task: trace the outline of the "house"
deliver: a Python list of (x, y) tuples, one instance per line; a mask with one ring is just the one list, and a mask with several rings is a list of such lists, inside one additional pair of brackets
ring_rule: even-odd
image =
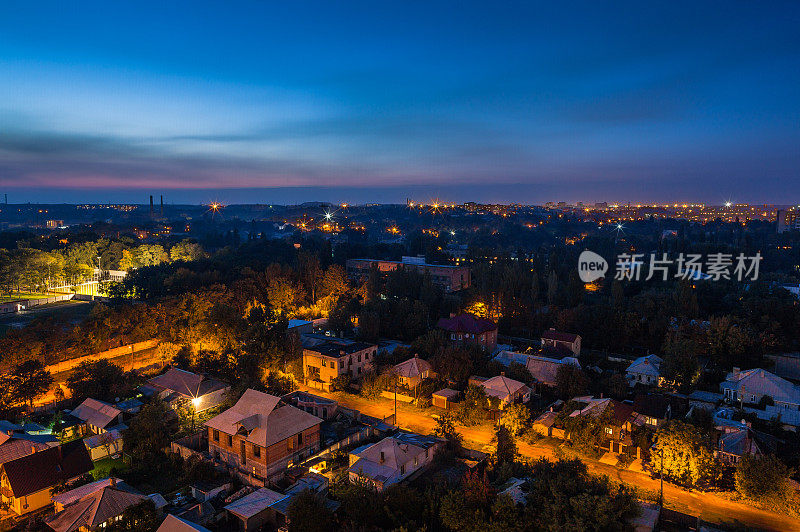
[(526, 402), (530, 399), (531, 389), (523, 383), (506, 377), (501, 375), (487, 379), (480, 384), (483, 388), (489, 398), (494, 397), (498, 398), (501, 403), (501, 407), (511, 403)]
[(274, 511), (278, 526), (281, 527), (286, 525), (290, 506), (297, 496), (304, 491), (308, 491), (318, 496), (323, 504), (332, 512), (336, 512), (340, 506), (340, 502), (329, 499), (325, 496), (328, 490), (329, 481), (325, 476), (314, 473), (308, 473), (299, 479), (291, 486), (286, 491), (286, 496), (269, 507)]
[(457, 402), (460, 392), (449, 388), (436, 391), (432, 395), (432, 404), (437, 407), (445, 409), (445, 410), (450, 409), (453, 404)]
[(285, 403), (290, 404), (300, 409), (324, 420), (328, 420), (334, 418), (339, 410), (337, 401), (319, 396), (306, 392), (297, 390), (281, 397)]
[(653, 429), (656, 429), (667, 423), (667, 421), (685, 416), (689, 408), (689, 403), (687, 398), (675, 395), (657, 394), (643, 394), (636, 395), (632, 406), (635, 412), (640, 416), (639, 423)]
[(763, 397), (769, 397), (774, 403), (775, 408), (781, 410), (791, 410), (796, 411), (800, 410), (800, 387), (761, 368), (757, 368), (744, 371), (733, 367), (733, 371), (728, 374), (725, 381), (719, 385), (726, 401), (758, 404)]
[[(93, 461), (97, 461), (118, 453), (122, 452), (123, 446), (122, 428), (114, 428), (103, 433), (94, 435), (84, 439), (84, 443), (88, 450)], [(123, 425), (118, 427), (125, 427)]]
[(444, 440), (431, 436), (400, 432), (392, 436), (387, 437), (376, 443), (363, 446), (353, 450), (350, 454), (350, 465), (348, 469), (349, 478), (351, 482), (367, 482), (379, 491), (419, 473), (430, 465), (436, 453), (444, 444)]
[(83, 427), (79, 429), (81, 435), (92, 434), (101, 434), (105, 432), (109, 429), (122, 423), (123, 417), (122, 411), (108, 403), (87, 397), (80, 405), (70, 412), (70, 415), (78, 419), (83, 423)]
[(541, 344), (543, 348), (548, 348), (557, 351), (579, 355), (581, 348), (581, 339), (580, 335), (556, 331), (553, 327), (548, 330), (543, 332), (541, 338)]
[(70, 532), (99, 530), (120, 519), (125, 510), (149, 500), (146, 496), (137, 493), (128, 486), (114, 478), (110, 478), (94, 482), (57, 495), (52, 497), (56, 513), (45, 521), (48, 526), (56, 532)]
[(168, 514), (156, 532), (211, 532), (210, 530), (202, 526), (180, 518), (172, 514)]
[(658, 385), (661, 377), (660, 371), (660, 367), (663, 362), (661, 358), (656, 355), (647, 355), (649, 356), (640, 357), (630, 364), (626, 370), (626, 378), (630, 387), (640, 384), (645, 385)]
[(579, 406), (568, 417), (585, 416), (590, 416), (594, 418), (605, 418), (605, 423), (603, 427), (603, 442), (599, 445), (602, 449), (621, 454), (632, 452), (635, 448), (638, 459), (640, 455), (640, 450), (635, 444), (632, 437), (635, 430), (642, 425), (640, 417), (632, 406), (609, 398), (596, 398), (588, 396), (574, 398), (570, 401)]
[(75, 480), (93, 469), (93, 464), (83, 442), (77, 440), (72, 442), (38, 451), (4, 463), (0, 467), (0, 492), (2, 496), (2, 502), (8, 505), (10, 509), (18, 515), (29, 513), (45, 507), (51, 503), (50, 491), (52, 487)]
[(580, 369), (581, 365), (576, 357), (565, 357), (561, 359), (557, 359), (533, 355), (529, 355), (526, 362), (526, 367), (536, 383), (550, 387), (555, 387), (557, 383), (557, 376), (560, 368), (567, 365)]
[(735, 465), (744, 455), (762, 455), (763, 453), (760, 446), (757, 441), (754, 433), (749, 427), (739, 428), (727, 426), (728, 427), (720, 427), (723, 431), (720, 435), (717, 444), (717, 455), (722, 462), (731, 465)]
[(527, 497), (529, 490), (530, 479), (526, 478), (519, 479), (521, 478), (512, 477), (499, 488), (497, 492), (498, 496), (503, 495), (508, 495), (515, 504), (524, 506), (527, 505)]
[(397, 376), (399, 385), (405, 386), (411, 389), (416, 388), (422, 380), (436, 376), (430, 363), (420, 358), (415, 353), (414, 357), (394, 366), (392, 371)]
[(193, 408), (195, 412), (200, 412), (219, 405), (224, 401), (225, 395), (230, 389), (229, 385), (221, 381), (177, 368), (170, 368), (167, 372), (152, 378), (140, 389), (145, 396), (157, 395), (174, 409), (187, 408)]
[(449, 318), (441, 318), (437, 323), (437, 328), (444, 330), (452, 342), (459, 344), (472, 345), (476, 345), (489, 352), (493, 352), (497, 345), (497, 325), (490, 320), (477, 317), (468, 313), (462, 313), (458, 315), (453, 315)]
[(275, 503), (283, 499), (285, 495), (267, 488), (259, 488), (259, 489), (229, 504), (224, 507), (227, 512), (239, 521), (239, 529), (246, 532), (253, 530), (257, 530), (269, 525), (273, 527), (277, 526), (277, 521), (275, 511), (270, 507)]
[(320, 447), (320, 431), (321, 419), (298, 408), (287, 404), (277, 397), (248, 388), (233, 407), (226, 410), (205, 423), (208, 430), (209, 452), (216, 463), (254, 484), (262, 486), (267, 479), (281, 473), (291, 465), (296, 464), (318, 451)]
[[(535, 419), (532, 425), (533, 430), (543, 436), (548, 437), (554, 437), (553, 430), (558, 414), (552, 411), (546, 411)], [(559, 436), (563, 436), (563, 434)]]
[(513, 364), (518, 364), (524, 366), (526, 365), (530, 355), (524, 353), (520, 353), (508, 350), (500, 350), (497, 355), (494, 356), (492, 360), (506, 367), (510, 367)]
[(302, 336), (303, 354), (303, 367), (305, 384), (326, 391), (330, 391), (332, 379), (344, 376), (356, 379), (370, 370), (377, 351), (377, 345), (343, 338), (329, 337), (324, 335), (312, 334)]

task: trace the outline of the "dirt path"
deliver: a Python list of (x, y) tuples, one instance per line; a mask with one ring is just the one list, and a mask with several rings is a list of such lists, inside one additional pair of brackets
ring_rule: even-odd
[[(665, 482), (664, 487), (665, 507), (688, 515), (697, 516), (706, 521), (725, 525), (779, 531), (800, 530), (800, 520), (758, 509), (742, 503), (728, 500), (712, 493), (693, 492)], [(613, 480), (653, 492), (659, 491), (660, 482), (643, 473), (622, 469), (594, 460), (582, 458), (591, 474), (608, 476)], [(304, 388), (311, 393), (335, 399), (345, 406), (356, 409), (371, 416), (383, 417), (394, 413), (394, 402), (387, 399), (366, 399), (356, 395), (340, 393), (327, 393)], [(397, 425), (404, 429), (424, 434), (432, 433), (436, 421), (431, 415), (440, 411), (434, 408), (423, 410), (397, 402)], [(490, 443), (493, 435), (491, 425), (486, 424), (475, 427), (458, 427), (458, 432), (463, 436), (466, 447), (486, 451), (491, 450)], [(532, 445), (518, 440), (518, 446), (521, 456), (554, 460), (554, 444), (547, 440)]]

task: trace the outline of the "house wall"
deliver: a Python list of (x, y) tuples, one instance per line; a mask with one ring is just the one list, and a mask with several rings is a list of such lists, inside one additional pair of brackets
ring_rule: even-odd
[[(246, 441), (245, 437), (239, 434), (229, 435), (219, 431), (219, 441), (214, 441), (214, 428), (208, 427), (209, 435), (209, 451), (215, 462), (238, 470), (247, 475), (253, 475), (262, 479), (266, 479), (287, 468), (289, 463), (312, 456), (320, 447), (320, 426), (319, 424), (302, 431), (302, 444), (298, 444), (298, 433), (267, 448), (258, 446), (260, 456), (256, 456), (253, 444)], [(241, 459), (242, 442), (244, 442), (244, 464)], [(230, 436), (231, 444), (227, 444)]]
[(14, 497), (11, 491), (6, 478), (4, 478), (2, 485), (2, 501), (7, 504), (14, 513), (18, 515), (23, 515), (38, 510), (47, 506), (51, 503), (50, 487), (23, 497)]
[(371, 346), (365, 349), (339, 357), (329, 357), (310, 349), (303, 349), (303, 362), (304, 376), (307, 381), (314, 379), (314, 374), (318, 373), (319, 380), (328, 384), (335, 378), (341, 375), (348, 374), (353, 378), (358, 378), (369, 371), (372, 367), (372, 362), (377, 351), (377, 346)]

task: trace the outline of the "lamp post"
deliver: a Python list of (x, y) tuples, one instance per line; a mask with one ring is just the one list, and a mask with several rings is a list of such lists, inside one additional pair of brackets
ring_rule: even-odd
[(661, 461), (660, 484), (660, 492), (659, 505), (663, 510), (663, 472), (664, 466), (663, 462), (664, 458), (664, 450), (663, 445), (660, 450), (661, 454)]
[(199, 405), (200, 405), (201, 399), (198, 397), (193, 397), (191, 403), (192, 401), (192, 421), (191, 430), (193, 434), (195, 426), (194, 423), (195, 414)]

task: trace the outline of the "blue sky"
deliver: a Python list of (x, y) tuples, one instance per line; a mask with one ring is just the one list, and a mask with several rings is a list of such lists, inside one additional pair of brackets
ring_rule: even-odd
[(0, 4), (0, 191), (9, 193), (10, 201), (145, 201), (148, 194), (164, 194), (170, 201), (289, 202), (312, 200), (402, 202), (404, 198), (541, 202), (555, 200), (797, 202), (800, 162), (800, 10), (798, 2), (444, 2), (82, 2), (78, 4), (6, 1)]

